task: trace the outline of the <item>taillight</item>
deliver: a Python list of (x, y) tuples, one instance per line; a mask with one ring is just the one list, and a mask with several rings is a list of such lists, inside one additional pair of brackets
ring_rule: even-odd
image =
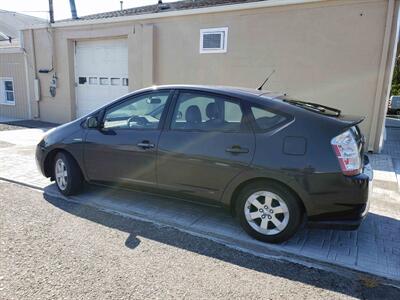
[(361, 160), (359, 150), (355, 139), (353, 134), (350, 129), (335, 137), (331, 140), (331, 144), (338, 159), (342, 171), (344, 175), (356, 175), (360, 173), (361, 164)]

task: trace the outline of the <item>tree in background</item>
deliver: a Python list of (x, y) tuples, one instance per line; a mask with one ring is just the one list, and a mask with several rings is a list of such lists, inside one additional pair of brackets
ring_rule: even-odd
[(398, 43), (397, 48), (397, 52), (394, 70), (392, 82), (391, 91), (391, 95), (400, 95), (400, 43)]

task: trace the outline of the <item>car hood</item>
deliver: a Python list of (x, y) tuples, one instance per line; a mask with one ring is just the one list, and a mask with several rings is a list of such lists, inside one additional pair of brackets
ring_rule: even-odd
[(45, 133), (42, 141), (41, 142), (42, 145), (47, 146), (60, 142), (75, 132), (82, 129), (80, 125), (82, 121), (82, 120), (78, 119), (51, 129)]

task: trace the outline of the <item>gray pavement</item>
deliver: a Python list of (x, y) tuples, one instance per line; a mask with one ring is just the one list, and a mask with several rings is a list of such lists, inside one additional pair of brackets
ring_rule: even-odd
[(372, 200), (370, 213), (358, 231), (349, 232), (343, 231), (321, 230), (304, 228), (291, 240), (281, 245), (273, 245), (261, 243), (252, 239), (243, 232), (235, 221), (225, 211), (152, 195), (121, 190), (115, 190), (97, 187), (90, 187), (79, 197), (63, 198), (48, 179), (43, 178), (37, 170), (33, 159), (34, 149), (32, 142), (39, 138), (42, 132), (29, 130), (0, 133), (0, 141), (13, 142), (13, 146), (0, 148), (0, 177), (27, 185), (44, 189), (46, 195), (101, 209), (106, 211), (150, 221), (158, 224), (171, 226), (195, 235), (208, 238), (228, 246), (263, 257), (271, 257), (294, 261), (304, 264), (333, 269), (337, 267), (364, 272), (371, 275), (384, 277), (400, 283), (400, 198), (398, 193), (380, 189), (375, 189)]
[(400, 182), (400, 118), (396, 119), (392, 118), (387, 118), (386, 123), (386, 139), (382, 151), (383, 154), (387, 154), (391, 156), (393, 161), (393, 167), (395, 174), (396, 172), (398, 182)]
[(105, 212), (97, 208), (69, 201), (18, 185), (0, 181), (0, 299), (170, 299), (174, 298), (199, 299), (344, 299), (354, 298), (365, 299), (400, 299), (400, 290), (367, 277), (348, 276), (277, 260), (267, 259), (227, 247), (211, 240), (195, 236), (173, 228)]
[(39, 120), (29, 120), (13, 119), (9, 119), (0, 117), (0, 131), (3, 130), (9, 130), (9, 128), (13, 129), (14, 128), (18, 129), (19, 128), (51, 128), (59, 125), (59, 124), (41, 121)]

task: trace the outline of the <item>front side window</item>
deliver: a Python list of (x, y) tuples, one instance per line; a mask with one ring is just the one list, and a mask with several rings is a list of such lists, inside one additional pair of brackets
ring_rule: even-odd
[(154, 129), (158, 128), (162, 113), (165, 109), (166, 103), (169, 96), (169, 91), (163, 91), (161, 92), (157, 92), (140, 95), (124, 101), (121, 103), (106, 110), (104, 117), (103, 124), (103, 128), (122, 129)]
[(227, 52), (227, 45), (228, 27), (218, 28), (200, 29), (200, 53), (223, 53)]
[(243, 127), (243, 114), (239, 102), (221, 97), (216, 95), (205, 94), (194, 92), (183, 92), (179, 94), (171, 125), (171, 129), (180, 130), (213, 131), (241, 131)]
[(261, 130), (263, 131), (268, 130), (276, 126), (286, 120), (286, 119), (283, 115), (276, 114), (266, 109), (260, 107), (252, 106), (251, 109), (256, 125), (256, 129)]
[(15, 104), (15, 98), (13, 80), (10, 78), (0, 78), (0, 104), (4, 104), (13, 105)]

